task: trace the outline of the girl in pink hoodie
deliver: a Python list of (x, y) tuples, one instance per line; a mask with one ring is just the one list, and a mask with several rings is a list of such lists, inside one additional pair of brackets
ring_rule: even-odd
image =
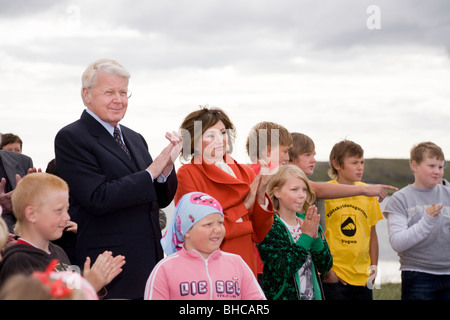
[(220, 299), (241, 300), (264, 300), (265, 296), (251, 270), (240, 256), (222, 251), (219, 248), (225, 234), (223, 210), (218, 201), (205, 193), (197, 192), (190, 192), (181, 198), (176, 208), (173, 220), (161, 241), (162, 247), (168, 256), (159, 262), (152, 271), (146, 285), (144, 299), (149, 300), (216, 300)]

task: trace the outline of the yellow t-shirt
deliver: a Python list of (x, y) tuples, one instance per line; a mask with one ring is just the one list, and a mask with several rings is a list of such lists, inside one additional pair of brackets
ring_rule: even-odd
[[(369, 267), (371, 264), (369, 252), (371, 229), (378, 221), (382, 219), (382, 214), (377, 197), (357, 196), (351, 197), (325, 200), (325, 210), (326, 236), (333, 258), (333, 264), (332, 269), (339, 278), (352, 285), (359, 286), (365, 286), (370, 274)], [(368, 185), (364, 183), (356, 182), (357, 185)], [(338, 183), (335, 179), (328, 183)]]

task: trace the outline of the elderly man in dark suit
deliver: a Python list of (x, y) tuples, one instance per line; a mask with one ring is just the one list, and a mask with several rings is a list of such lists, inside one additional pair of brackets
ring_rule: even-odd
[(0, 150), (0, 204), (3, 209), (3, 213), (2, 217), (6, 222), (11, 233), (13, 232), (13, 227), (16, 221), (14, 215), (12, 214), (11, 199), (12, 193), (21, 177), (22, 177), (32, 170), (37, 171), (33, 167), (33, 162), (31, 158), (25, 155), (14, 152)]
[(82, 263), (88, 255), (92, 260), (105, 250), (111, 250), (114, 255), (124, 255), (126, 260), (122, 273), (109, 284), (106, 298), (119, 299), (139, 299), (143, 298), (146, 281), (155, 264), (164, 257), (160, 243), (161, 235), (158, 219), (159, 207), (165, 207), (170, 204), (177, 189), (177, 180), (173, 162), (181, 148), (181, 135), (175, 132), (166, 134), (169, 143), (159, 156), (154, 159), (150, 155), (146, 141), (140, 134), (118, 123), (125, 116), (129, 97), (128, 86), (129, 72), (115, 60), (101, 59), (88, 66), (82, 77), (82, 99), (87, 108), (82, 114), (80, 119), (60, 130), (55, 137), (55, 158), (58, 175), (68, 183), (70, 190), (70, 214), (73, 220), (78, 223), (77, 260)]

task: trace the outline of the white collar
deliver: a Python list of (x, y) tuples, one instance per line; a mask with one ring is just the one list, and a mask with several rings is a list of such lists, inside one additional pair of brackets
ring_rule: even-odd
[[(114, 126), (113, 126), (109, 123), (102, 120), (93, 112), (88, 108), (86, 108), (86, 112), (89, 114), (103, 126), (111, 135), (112, 136), (114, 136)], [(117, 128), (118, 127), (121, 134), (120, 124), (117, 124)]]

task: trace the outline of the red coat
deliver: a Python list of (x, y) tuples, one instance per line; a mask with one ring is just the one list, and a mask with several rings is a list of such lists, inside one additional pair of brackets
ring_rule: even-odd
[(224, 209), (226, 236), (220, 248), (224, 251), (239, 254), (256, 275), (256, 259), (253, 251), (255, 243), (262, 242), (271, 228), (273, 221), (273, 205), (269, 198), (269, 204), (267, 211), (262, 208), (255, 199), (255, 205), (248, 211), (243, 202), (250, 189), (250, 185), (256, 175), (252, 169), (245, 165), (238, 164), (232, 157), (226, 154), (226, 162), (231, 168), (237, 177), (235, 178), (213, 164), (208, 164), (203, 160), (201, 164), (194, 164), (194, 160), (180, 167), (177, 172), (178, 184), (178, 188), (174, 199), (176, 204), (184, 194), (195, 191), (205, 192), (217, 199)]

